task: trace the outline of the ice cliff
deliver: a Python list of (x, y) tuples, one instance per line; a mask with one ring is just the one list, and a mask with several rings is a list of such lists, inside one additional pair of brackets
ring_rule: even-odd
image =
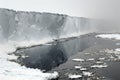
[(0, 9), (0, 42), (9, 41), (9, 40), (14, 41), (26, 41), (35, 40), (35, 41), (39, 40), (54, 39), (63, 38), (81, 35), (81, 34), (86, 33), (92, 32), (91, 24), (91, 20), (86, 18), (80, 17), (71, 17), (66, 15), (58, 14), (47, 13), (31, 12), (16, 11), (7, 9)]

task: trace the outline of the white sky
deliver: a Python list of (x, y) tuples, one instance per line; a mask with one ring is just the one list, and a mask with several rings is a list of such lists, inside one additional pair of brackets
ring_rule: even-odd
[(56, 13), (60, 13), (69, 15), (74, 16), (91, 17), (104, 18), (108, 18), (106, 19), (110, 18), (113, 19), (120, 18), (120, 0), (0, 0), (0, 8), (8, 8), (17, 10), (28, 11), (46, 12)]
[(82, 11), (83, 7), (87, 4), (83, 4), (86, 2), (83, 0), (0, 0), (0, 8), (8, 8), (18, 10), (27, 11), (25, 10), (29, 11), (32, 11), (45, 12), (59, 13), (66, 14), (74, 16), (82, 16), (84, 12)]

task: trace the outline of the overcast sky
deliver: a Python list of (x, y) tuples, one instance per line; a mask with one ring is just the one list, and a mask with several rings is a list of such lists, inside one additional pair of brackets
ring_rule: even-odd
[(46, 12), (58, 13), (67, 14), (67, 15), (83, 17), (86, 16), (84, 17), (100, 18), (112, 19), (116, 19), (120, 18), (120, 0), (0, 0), (0, 8), (8, 8), (17, 10), (28, 11)]

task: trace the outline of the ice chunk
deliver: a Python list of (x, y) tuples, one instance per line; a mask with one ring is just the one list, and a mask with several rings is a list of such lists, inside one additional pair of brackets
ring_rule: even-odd
[(76, 59), (72, 59), (72, 61), (79, 62), (84, 62), (86, 60), (77, 58)]
[(120, 52), (120, 48), (118, 48), (116, 49), (114, 50)]
[(106, 59), (104, 58), (106, 57), (103, 57), (98, 59), (101, 60), (101, 61)]
[(83, 53), (87, 55), (87, 54), (91, 54), (89, 53)]
[(76, 69), (83, 71), (87, 70), (88, 69), (81, 66), (75, 66), (75, 70)]
[(82, 71), (86, 71), (88, 69), (83, 67), (79, 69)]
[(86, 76), (90, 77), (91, 75), (92, 77), (92, 72), (83, 71), (83, 75)]
[(90, 59), (87, 59), (87, 61), (94, 61), (96, 59), (92, 58), (88, 58)]
[(81, 66), (75, 66), (75, 69), (81, 69), (83, 67)]
[(78, 79), (82, 77), (82, 75), (72, 74), (70, 74), (68, 75), (69, 79)]
[(102, 64), (104, 62), (100, 61), (97, 61), (96, 64)]
[(109, 66), (105, 63), (100, 65), (99, 64), (93, 65), (92, 64), (91, 68), (105, 68)]

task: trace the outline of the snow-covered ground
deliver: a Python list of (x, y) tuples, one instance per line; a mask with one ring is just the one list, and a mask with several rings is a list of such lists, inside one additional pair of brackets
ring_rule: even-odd
[(6, 44), (1, 44), (0, 47), (0, 80), (45, 80), (52, 79), (58, 77), (58, 73), (57, 72), (51, 73), (44, 73), (40, 70), (38, 69), (26, 68), (25, 66), (21, 66), (18, 64), (14, 62), (9, 61), (12, 60), (16, 60), (17, 58), (18, 57), (12, 54), (11, 55), (8, 53), (11, 53), (15, 51), (16, 51), (17, 47), (28, 47), (33, 45), (37, 45), (41, 43), (40, 42), (42, 43), (40, 44), (47, 42), (47, 40), (43, 41), (45, 42), (40, 41), (39, 43), (39, 41), (37, 42), (32, 41), (30, 42), (31, 41), (27, 42), (28, 41), (24, 42), (18, 42), (20, 43), (14, 42), (10, 42)]
[(120, 40), (120, 34), (99, 34), (101, 35), (96, 35), (96, 37), (102, 38), (111, 39)]

